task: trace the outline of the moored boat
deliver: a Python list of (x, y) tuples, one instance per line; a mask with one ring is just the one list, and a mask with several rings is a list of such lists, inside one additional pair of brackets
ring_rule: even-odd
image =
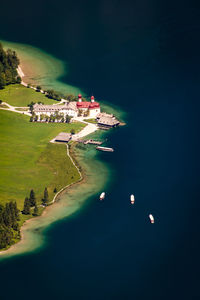
[(130, 196), (131, 205), (132, 204), (134, 204), (135, 200), (135, 198), (133, 194)]
[(100, 195), (99, 199), (102, 200), (105, 198), (105, 192), (102, 192)]
[(149, 214), (149, 218), (151, 223), (154, 224), (154, 218), (152, 214)]
[(95, 148), (97, 149), (97, 150), (109, 152), (114, 152), (114, 149), (112, 148), (105, 147), (99, 146)]

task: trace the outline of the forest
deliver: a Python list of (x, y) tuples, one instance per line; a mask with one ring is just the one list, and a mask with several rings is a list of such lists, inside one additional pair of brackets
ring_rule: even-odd
[(0, 205), (0, 249), (6, 248), (12, 244), (14, 243), (14, 241), (20, 238), (20, 230), (18, 222), (20, 218), (19, 217), (20, 212), (17, 206), (16, 202), (11, 201), (4, 206)]
[(16, 54), (16, 52), (9, 49), (5, 51), (3, 48), (2, 44), (0, 42), (0, 89), (3, 89), (6, 85), (18, 83), (21, 83), (21, 79), (17, 72), (17, 69), (20, 62)]

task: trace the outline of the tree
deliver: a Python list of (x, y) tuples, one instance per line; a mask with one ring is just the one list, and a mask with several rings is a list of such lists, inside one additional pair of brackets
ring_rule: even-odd
[(18, 83), (21, 78), (19, 76), (17, 72), (17, 68), (19, 64), (19, 60), (17, 57), (16, 52), (9, 49), (6, 51), (5, 52), (1, 44), (0, 45), (0, 89), (2, 89), (6, 86), (5, 85), (11, 84)]
[(16, 231), (17, 231), (19, 237), (19, 225), (17, 222), (19, 219), (19, 210), (18, 210), (16, 202), (11, 201), (7, 203), (6, 204), (5, 206), (1, 205), (0, 206), (0, 249), (5, 248), (13, 242), (13, 238), (16, 238), (16, 233), (13, 232)]
[(22, 81), (20, 76), (17, 76), (16, 81), (16, 83), (20, 84), (21, 82)]
[(75, 130), (72, 128), (70, 132), (72, 135), (75, 134)]
[(51, 114), (49, 118), (49, 122), (53, 122), (53, 114)]
[(89, 109), (87, 109), (84, 113), (84, 117), (85, 117), (89, 116), (90, 112), (89, 114)]
[(36, 202), (34, 209), (33, 216), (38, 216), (38, 207)]
[(5, 225), (5, 226), (10, 227), (11, 227), (13, 222), (12, 217), (12, 215), (10, 209), (9, 203), (6, 203), (6, 205), (3, 212), (3, 221)]
[(30, 206), (33, 206), (31, 207), (35, 206), (36, 202), (36, 199), (35, 194), (33, 190), (33, 188), (30, 192), (30, 199), (29, 197), (30, 201)]
[(43, 121), (45, 119), (45, 115), (43, 114), (41, 114), (40, 117), (40, 121)]
[(35, 103), (32, 101), (31, 103), (27, 105), (29, 108), (31, 113), (33, 114), (34, 107), (33, 109), (33, 107)]
[(6, 74), (2, 73), (0, 75), (0, 89), (4, 89), (4, 88), (6, 84), (5, 75)]
[(69, 101), (77, 101), (77, 97), (72, 94), (68, 94), (64, 96), (65, 99)]
[(70, 123), (71, 119), (71, 117), (67, 115), (66, 118), (66, 123)]
[(62, 96), (61, 94), (57, 92), (52, 89), (50, 90), (45, 91), (46, 97), (51, 98), (49, 99), (53, 99), (59, 101), (61, 100)]
[(7, 60), (9, 65), (15, 69), (17, 68), (20, 62), (17, 56), (15, 51), (13, 51), (10, 49), (8, 49), (6, 53), (7, 55)]
[(27, 196), (24, 201), (24, 207), (22, 213), (26, 215), (30, 214), (30, 201)]
[(44, 206), (45, 205), (46, 205), (49, 200), (48, 191), (46, 187), (45, 186), (44, 195), (44, 196), (42, 200)]
[(46, 122), (50, 121), (49, 120), (49, 116), (48, 115), (44, 115), (46, 116), (44, 117)]
[(16, 221), (13, 226), (13, 228), (14, 230), (19, 232), (20, 230), (20, 229), (19, 225)]
[(55, 187), (54, 189), (54, 193), (57, 193), (57, 188)]
[(78, 109), (78, 117), (81, 116), (82, 116), (83, 112), (81, 109)]
[(17, 207), (17, 204), (15, 200), (14, 205), (14, 211), (16, 219), (16, 220), (20, 220), (20, 219), (19, 215), (20, 211)]
[(41, 86), (37, 85), (39, 86), (36, 86), (36, 92), (40, 92), (41, 90)]
[(6, 248), (7, 246), (11, 244), (13, 236), (13, 233), (11, 229), (5, 226), (1, 225), (0, 226), (0, 249)]

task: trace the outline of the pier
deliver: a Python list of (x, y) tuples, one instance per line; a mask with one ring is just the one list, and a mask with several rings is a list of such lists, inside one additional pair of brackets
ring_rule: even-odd
[(100, 141), (94, 140), (93, 139), (85, 140), (80, 139), (78, 140), (77, 141), (77, 142), (85, 144), (85, 145), (90, 144), (96, 145), (100, 145), (104, 142)]

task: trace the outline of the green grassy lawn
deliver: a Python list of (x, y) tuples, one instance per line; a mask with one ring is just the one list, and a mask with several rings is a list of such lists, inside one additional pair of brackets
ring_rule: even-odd
[(7, 108), (9, 107), (5, 104), (0, 104), (0, 108)]
[(41, 101), (45, 104), (55, 104), (60, 102), (50, 99), (48, 99), (45, 95), (30, 88), (25, 87), (20, 84), (13, 84), (15, 85), (10, 85), (5, 87), (5, 89), (1, 90), (0, 91), (0, 100), (9, 104), (13, 106), (26, 106), (33, 101), (33, 102), (37, 102)]
[(50, 201), (54, 195), (53, 191), (55, 187), (59, 190), (66, 185), (79, 179), (79, 175), (77, 171), (66, 154), (66, 145), (62, 144), (53, 144), (48, 142), (60, 132), (69, 132), (73, 127), (76, 132), (82, 129), (85, 125), (81, 123), (64, 124), (54, 123), (31, 123), (28, 116), (22, 115), (12, 112), (0, 110), (0, 142), (1, 146), (0, 165), (1, 174), (0, 179), (0, 203), (4, 204), (11, 200), (16, 200), (18, 205), (19, 209), (23, 208), (24, 198), (29, 195), (31, 189), (34, 189), (39, 205), (43, 195), (44, 187), (48, 188)]
[(28, 111), (29, 110), (28, 106), (27, 108), (16, 107), (18, 108), (15, 108), (15, 110), (20, 111)]
[(90, 119), (84, 119), (84, 121), (94, 124), (98, 124), (97, 123), (96, 119), (92, 118)]

